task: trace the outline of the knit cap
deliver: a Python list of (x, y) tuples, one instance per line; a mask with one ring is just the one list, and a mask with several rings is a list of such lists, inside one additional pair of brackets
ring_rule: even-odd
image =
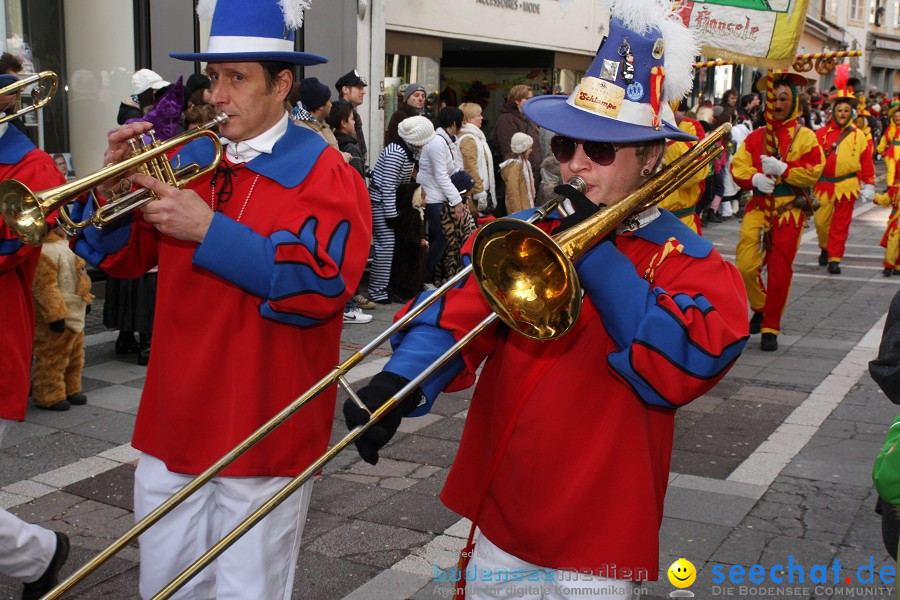
[(416, 83), (410, 83), (406, 88), (404, 92), (404, 100), (406, 103), (415, 92), (420, 91), (426, 92), (425, 87), (420, 84)]
[(511, 139), (510, 148), (513, 154), (520, 154), (532, 147), (533, 143), (532, 137), (525, 133), (521, 132), (515, 132)]
[(434, 127), (430, 120), (422, 116), (414, 116), (403, 120), (398, 127), (398, 134), (406, 143), (413, 147), (421, 147), (428, 143), (435, 135)]

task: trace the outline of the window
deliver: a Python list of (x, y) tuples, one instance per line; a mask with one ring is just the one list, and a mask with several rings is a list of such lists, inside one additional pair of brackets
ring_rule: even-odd
[(849, 7), (849, 20), (856, 21), (863, 21), (864, 17), (864, 8), (863, 4), (864, 0), (850, 0)]
[(825, 15), (833, 21), (837, 21), (837, 0), (825, 0)]
[(893, 8), (894, 26), (896, 27), (900, 27), (900, 0), (894, 0), (893, 4)]

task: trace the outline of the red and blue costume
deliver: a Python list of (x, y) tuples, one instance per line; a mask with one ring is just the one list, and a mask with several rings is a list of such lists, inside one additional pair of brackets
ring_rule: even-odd
[[(553, 341), (534, 341), (496, 323), (466, 347), (462, 353), (421, 385), (425, 400), (411, 415), (425, 413), (441, 390), (454, 391), (474, 384), (479, 366), (485, 362), (473, 396), (459, 450), (441, 496), (447, 507), (477, 522), (483, 534), (505, 552), (542, 567), (587, 572), (614, 579), (652, 580), (657, 578), (659, 549), (658, 537), (669, 470), (675, 410), (712, 389), (737, 359), (747, 340), (746, 296), (739, 272), (706, 241), (666, 211), (649, 211), (659, 216), (641, 228), (594, 247), (576, 264), (587, 297), (573, 330)], [(394, 353), (384, 370), (411, 379), (491, 311), (471, 276), (414, 320), (407, 330), (393, 338)], [(559, 225), (558, 214), (537, 225), (549, 233)], [(464, 249), (464, 260), (470, 263), (471, 239)], [(489, 466), (495, 458), (499, 461), (492, 477)]]
[[(34, 334), (34, 310), (32, 298), (32, 282), (41, 253), (40, 248), (23, 244), (0, 219), (0, 313), (3, 317), (3, 324), (0, 330), (0, 419), (20, 421), (24, 420), (29, 390)], [(36, 148), (30, 140), (15, 127), (8, 126), (0, 139), (0, 180), (15, 179), (33, 191), (38, 192), (62, 184), (65, 180), (48, 154)]]
[[(142, 220), (140, 211), (101, 231), (90, 229), (74, 244), (77, 253), (117, 278), (137, 277), (158, 263), (159, 271), (153, 350), (134, 431), (132, 446), (163, 461), (170, 472), (199, 474), (311, 386), (339, 361), (339, 344), (344, 304), (353, 294), (362, 275), (371, 235), (371, 218), (367, 191), (361, 178), (315, 132), (290, 125), (271, 151), (242, 165), (220, 164), (232, 172), (231, 200), (223, 203), (220, 193), (216, 214), (202, 243), (180, 241), (164, 235)], [(226, 476), (295, 476), (326, 449), (331, 430), (336, 390), (332, 387), (303, 409), (302, 414), (282, 426), (221, 473)], [(173, 162), (209, 164), (211, 145), (207, 139), (188, 144), (173, 158)], [(189, 187), (213, 205), (211, 174), (198, 179)]]

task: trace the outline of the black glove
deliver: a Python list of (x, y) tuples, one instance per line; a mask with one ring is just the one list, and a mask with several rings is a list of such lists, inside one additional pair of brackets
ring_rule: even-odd
[[(553, 189), (556, 193), (564, 196), (569, 199), (574, 209), (572, 214), (563, 218), (557, 228), (553, 230), (553, 234), (560, 233), (586, 219), (607, 206), (606, 204), (596, 205), (592, 202), (583, 194), (569, 185), (562, 184)], [(601, 241), (614, 241), (616, 236), (615, 227)]]
[(91, 304), (86, 304), (85, 312), (86, 314), (90, 314), (91, 310)]
[(388, 218), (385, 218), (385, 224), (391, 229), (396, 229), (396, 226), (398, 221), (398, 217), (392, 217)]
[[(415, 390), (406, 397), (392, 410), (354, 441), (359, 454), (367, 462), (374, 465), (379, 461), (378, 451), (393, 437), (403, 417), (418, 405), (421, 395), (421, 391)], [(390, 372), (380, 372), (373, 377), (368, 385), (358, 391), (358, 395), (368, 409), (373, 412), (410, 382), (405, 378)], [(370, 416), (354, 403), (352, 399), (346, 399), (343, 409), (346, 424), (349, 430), (368, 422)]]
[(48, 324), (49, 329), (54, 332), (60, 333), (65, 331), (65, 319), (59, 319)]

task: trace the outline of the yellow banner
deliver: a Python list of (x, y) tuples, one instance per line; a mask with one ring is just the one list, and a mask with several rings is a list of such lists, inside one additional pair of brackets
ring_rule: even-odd
[(808, 0), (683, 0), (675, 2), (675, 9), (686, 26), (696, 32), (702, 41), (702, 52), (704, 56), (764, 68), (788, 68), (796, 57), (796, 49), (804, 26)]

